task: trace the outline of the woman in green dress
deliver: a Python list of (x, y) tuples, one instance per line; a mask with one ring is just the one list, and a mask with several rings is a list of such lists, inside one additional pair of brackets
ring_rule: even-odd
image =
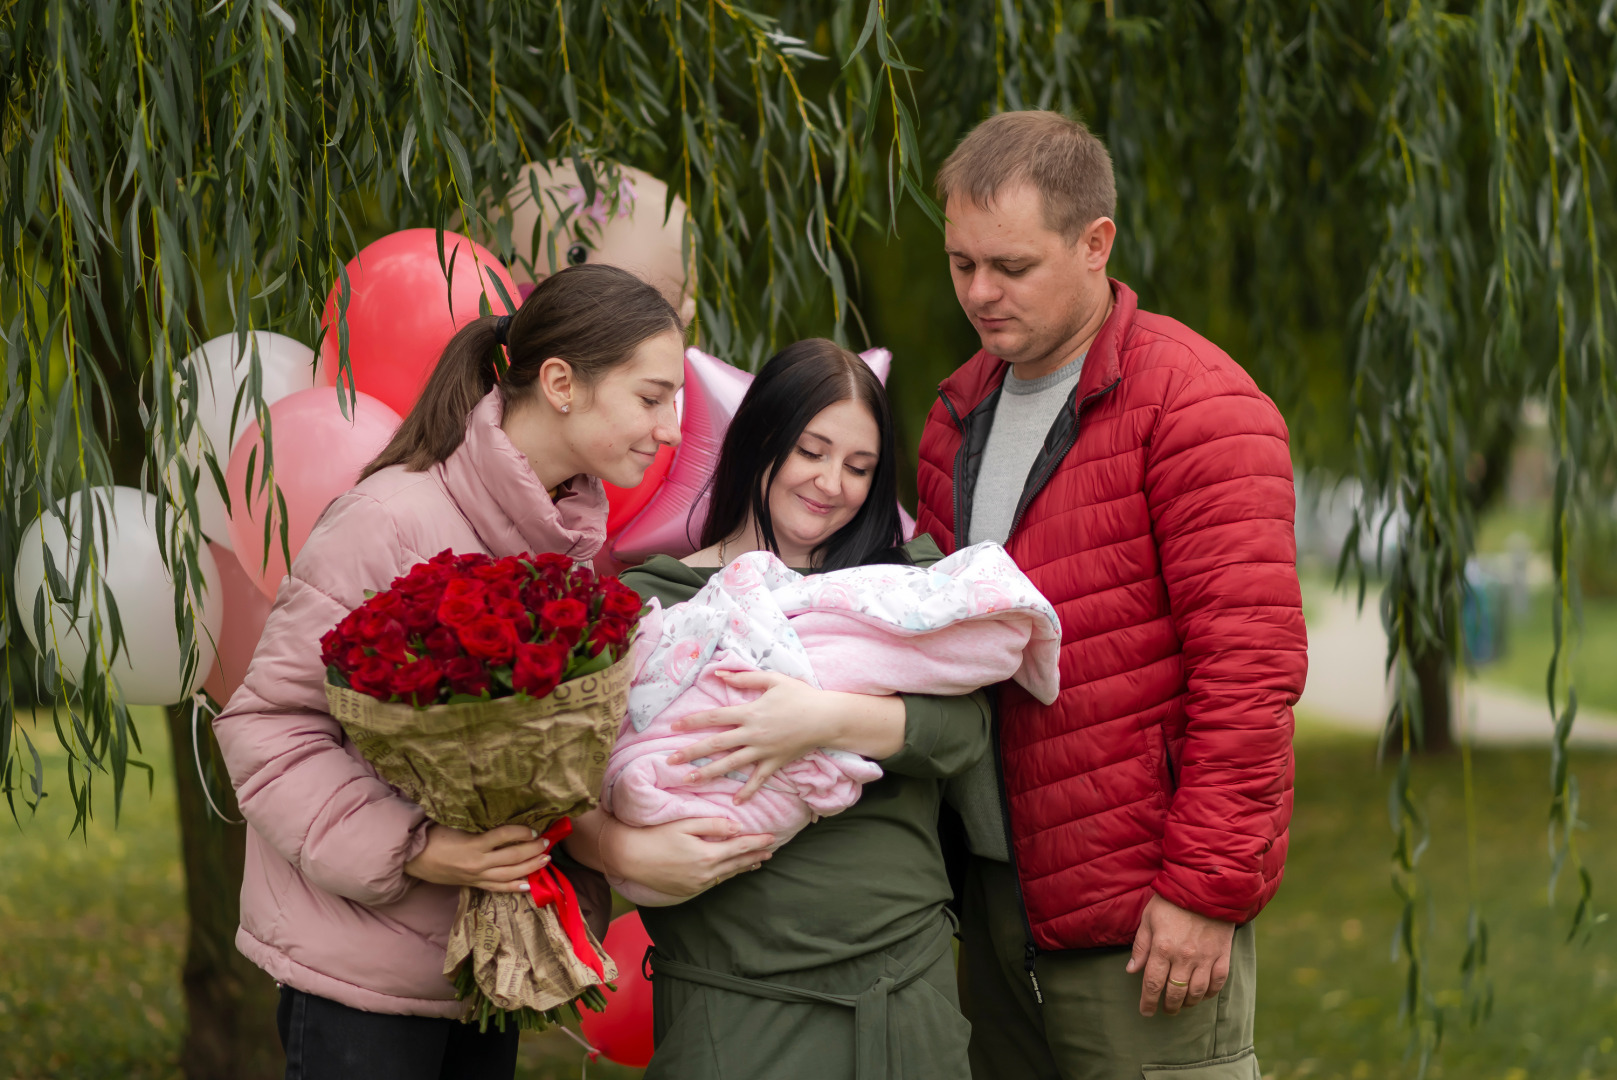
[[(852, 808), (810, 825), (771, 856), (762, 849), (773, 837), (735, 837), (726, 822), (695, 823), (679, 838), (678, 852), (598, 812), (581, 823), (576, 853), (586, 862), (661, 891), (690, 897), (677, 906), (641, 909), (653, 950), (656, 1051), (647, 1080), (966, 1078), (969, 1025), (958, 1009), (948, 882), (936, 829), (942, 781), (972, 766), (988, 747), (989, 712), (985, 697), (869, 696), (823, 691), (779, 674), (751, 672), (729, 675), (732, 685), (764, 691), (749, 704), (692, 715), (675, 726), (704, 736), (669, 761), (691, 764), (693, 782), (749, 767), (753, 774), (736, 799), (748, 798), (774, 771), (817, 746), (834, 747), (868, 756), (885, 770)], [(896, 504), (896, 464), (890, 410), (879, 382), (857, 355), (817, 338), (788, 347), (764, 365), (728, 429), (714, 481), (702, 549), (682, 561), (659, 555), (623, 575), (624, 582), (667, 605), (690, 599), (728, 560), (752, 550), (772, 550), (788, 565), (810, 573), (873, 562), (933, 563), (942, 556), (929, 537), (904, 544)], [(724, 837), (697, 866), (690, 865), (688, 835), (705, 827)]]

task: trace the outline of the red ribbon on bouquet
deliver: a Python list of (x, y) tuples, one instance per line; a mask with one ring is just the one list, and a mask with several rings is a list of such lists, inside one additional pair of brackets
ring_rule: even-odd
[[(589, 939), (573, 887), (565, 875), (556, 870), (553, 864), (548, 863), (527, 878), (530, 888), (530, 896), (536, 908), (543, 908), (551, 904), (556, 906), (560, 924), (570, 941), (577, 958), (595, 972), (603, 984), (607, 981), (602, 963)], [(559, 843), (571, 834), (573, 827), (572, 819), (563, 817), (552, 823), (540, 838), (550, 842), (548, 851), (554, 851)]]

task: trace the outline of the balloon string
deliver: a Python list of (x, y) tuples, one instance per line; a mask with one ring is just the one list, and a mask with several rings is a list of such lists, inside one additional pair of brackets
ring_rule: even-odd
[(224, 814), (213, 800), (208, 779), (204, 772), (200, 757), (200, 749), (197, 722), (198, 715), (205, 708), (215, 716), (219, 711), (210, 704), (205, 693), (198, 691), (192, 697), (193, 708), (191, 722), (191, 729), (194, 759), (200, 784), (208, 805), (221, 821), (231, 824), (246, 824), (244, 819), (233, 819)]
[(584, 1049), (586, 1056), (586, 1071), (587, 1063), (595, 1061), (602, 1052), (585, 1039), (564, 1025), (558, 1025), (563, 1033)]

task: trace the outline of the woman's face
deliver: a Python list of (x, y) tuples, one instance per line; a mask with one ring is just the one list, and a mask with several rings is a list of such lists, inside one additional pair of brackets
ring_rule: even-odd
[(563, 436), (580, 470), (624, 489), (638, 486), (662, 445), (679, 445), (680, 427), (673, 399), (683, 383), (683, 338), (672, 330), (643, 341), (629, 360), (609, 370), (598, 382), (573, 395), (562, 426)]
[(855, 400), (845, 400), (825, 408), (812, 419), (799, 436), (794, 448), (771, 478), (767, 500), (774, 531), (784, 560), (790, 565), (805, 565), (806, 556), (852, 520), (868, 497), (879, 454), (879, 433), (876, 421), (866, 406)]

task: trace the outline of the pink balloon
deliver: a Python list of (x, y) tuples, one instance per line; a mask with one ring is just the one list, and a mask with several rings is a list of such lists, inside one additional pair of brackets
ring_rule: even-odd
[(583, 1011), (580, 1028), (594, 1048), (611, 1060), (628, 1066), (643, 1067), (649, 1063), (653, 1052), (653, 1002), (652, 983), (644, 977), (642, 962), (650, 941), (637, 911), (631, 911), (613, 920), (602, 944), (617, 965), (619, 972), (615, 991), (606, 991), (607, 1005), (601, 1013)]
[[(444, 232), (444, 263), (440, 264), (435, 229), (417, 228), (391, 233), (366, 246), (346, 267), (351, 293), (347, 314), (350, 362), (356, 390), (370, 394), (401, 415), (409, 412), (455, 330), (480, 316), (480, 301), (485, 297), (496, 314), (508, 310), (495, 284), (496, 280), (514, 305), (519, 302), (516, 285), (493, 253), (463, 235)], [(336, 384), (339, 362), (337, 311), (341, 281), (334, 283), (321, 320), (327, 331), (321, 342), (322, 372), (328, 383)], [(443, 269), (453, 257), (452, 286)]]
[[(754, 376), (692, 347), (685, 354), (684, 407), (681, 416), (682, 439), (662, 485), (640, 513), (619, 532), (610, 544), (611, 554), (620, 565), (634, 565), (659, 552), (680, 558), (695, 551), (708, 511), (708, 482), (717, 464), (725, 433)], [(891, 352), (883, 347), (859, 354), (884, 385), (891, 367)], [(913, 532), (913, 522), (907, 523), (906, 540)]]
[(217, 642), (216, 657), (202, 688), (220, 705), (227, 703), (244, 678), (273, 604), (241, 566), (234, 552), (218, 543), (209, 543), (219, 568), (224, 605), (222, 629)]
[(677, 448), (663, 484), (644, 509), (618, 535), (612, 547), (613, 556), (625, 563), (636, 564), (658, 552), (681, 558), (695, 550), (706, 517), (708, 501), (707, 485), (718, 460), (724, 434), (754, 376), (692, 347), (685, 354), (684, 404), (681, 421), (681, 445)]
[[(363, 393), (356, 394), (349, 418), (343, 417), (335, 389), (319, 386), (289, 395), (269, 407), (276, 481), (286, 502), (289, 549), (294, 560), (326, 506), (356, 483), (363, 468), (383, 449), (400, 423), (400, 416), (385, 404)], [(230, 536), (241, 567), (260, 591), (273, 598), (288, 569), (281, 553), (279, 513), (268, 505), (274, 493), (260, 488), (265, 456), (256, 422), (248, 426), (233, 448), (226, 474), (231, 500)], [(266, 509), (272, 510), (267, 564), (264, 524)], [(248, 491), (248, 460), (253, 459), (252, 491)]]
[(885, 386), (891, 369), (892, 357), (890, 350), (878, 347), (863, 352), (859, 354), (876, 375), (879, 381)]

